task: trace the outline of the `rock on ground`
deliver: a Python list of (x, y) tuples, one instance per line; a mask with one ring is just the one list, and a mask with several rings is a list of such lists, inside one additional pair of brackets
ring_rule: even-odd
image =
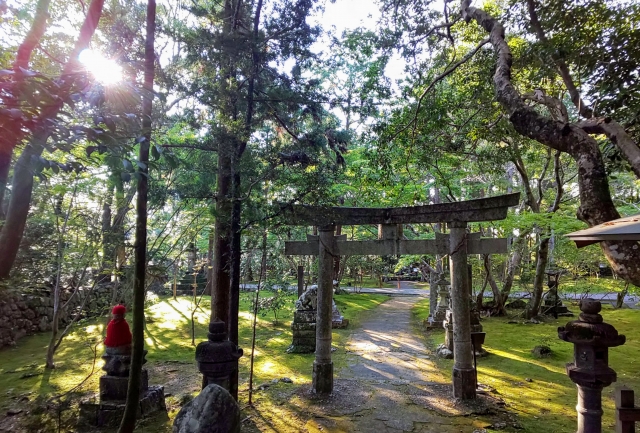
[(211, 384), (204, 388), (196, 398), (187, 404), (181, 409), (176, 418), (173, 425), (173, 433), (240, 433), (240, 410), (234, 398), (223, 388), (215, 384)]

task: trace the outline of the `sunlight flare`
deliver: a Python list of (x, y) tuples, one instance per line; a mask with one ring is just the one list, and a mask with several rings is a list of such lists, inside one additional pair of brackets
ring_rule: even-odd
[(113, 60), (106, 57), (100, 53), (89, 49), (84, 49), (79, 56), (79, 60), (97, 81), (105, 85), (111, 85), (123, 80), (122, 79), (122, 67)]

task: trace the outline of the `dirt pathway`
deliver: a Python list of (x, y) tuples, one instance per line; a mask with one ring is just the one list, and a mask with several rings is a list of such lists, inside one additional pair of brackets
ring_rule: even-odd
[(493, 431), (489, 428), (495, 424), (502, 428), (513, 425), (511, 416), (501, 408), (498, 401), (491, 397), (482, 397), (468, 405), (451, 398), (451, 386), (448, 379), (441, 374), (432, 360), (430, 351), (426, 348), (419, 329), (413, 328), (411, 320), (411, 307), (423, 297), (415, 296), (396, 296), (382, 304), (362, 326), (351, 335), (346, 348), (349, 354), (348, 365), (335, 373), (336, 380), (333, 396), (323, 399), (311, 397), (308, 390), (301, 402), (308, 402), (307, 410), (315, 415), (305, 423), (305, 430), (313, 433), (364, 432), (387, 433), (439, 433), (458, 432), (467, 433)]
[(328, 433), (368, 432), (379, 433), (482, 433), (494, 431), (515, 431), (519, 426), (514, 416), (505, 410), (499, 399), (489, 395), (481, 395), (476, 401), (464, 402), (452, 398), (450, 379), (444, 376), (437, 367), (419, 329), (411, 322), (411, 309), (423, 296), (394, 296), (384, 303), (351, 335), (345, 348), (347, 355), (347, 366), (334, 371), (334, 391), (330, 397), (318, 397), (311, 392), (310, 386), (304, 386), (286, 398), (287, 403), (272, 409), (272, 416), (281, 420), (286, 420), (287, 428), (277, 427), (273, 424), (250, 431)]

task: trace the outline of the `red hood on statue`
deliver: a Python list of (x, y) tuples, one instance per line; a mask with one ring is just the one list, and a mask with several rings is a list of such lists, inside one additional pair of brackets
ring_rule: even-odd
[(112, 311), (113, 317), (107, 327), (106, 337), (104, 343), (106, 347), (117, 347), (130, 345), (132, 341), (132, 335), (128, 324), (124, 317), (126, 313), (126, 308), (122, 305), (116, 305)]

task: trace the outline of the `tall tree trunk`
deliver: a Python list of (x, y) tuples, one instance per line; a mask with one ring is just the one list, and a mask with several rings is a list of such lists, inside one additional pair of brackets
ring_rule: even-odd
[(137, 188), (136, 215), (135, 271), (134, 286), (132, 345), (132, 354), (125, 410), (117, 433), (132, 433), (134, 429), (140, 400), (140, 387), (144, 357), (144, 315), (145, 283), (147, 259), (147, 216), (149, 151), (152, 131), (152, 110), (155, 57), (154, 49), (156, 6), (155, 0), (148, 0), (147, 8), (146, 27), (144, 74), (144, 89), (142, 105), (142, 129), (144, 137), (140, 144), (139, 151), (138, 183)]
[[(490, 41), (496, 53), (497, 63), (493, 78), (497, 99), (510, 116), (510, 120), (516, 131), (548, 147), (570, 154), (577, 164), (580, 205), (577, 215), (579, 219), (592, 226), (612, 220), (620, 217), (611, 198), (606, 170), (597, 141), (578, 125), (559, 121), (543, 116), (525, 103), (521, 95), (511, 81), (512, 54), (505, 38), (505, 30), (501, 23), (483, 10), (471, 6), (471, 0), (461, 0), (461, 10), (463, 18), (468, 22), (474, 20), (490, 34)], [(640, 249), (636, 241), (608, 241), (600, 243), (603, 251), (615, 272), (627, 281), (640, 286)]]
[[(333, 269), (333, 280), (338, 281), (340, 280), (340, 278), (341, 256), (335, 256), (334, 258)], [(335, 235), (338, 236), (342, 234), (342, 225), (336, 225), (336, 230)]]
[[(230, 341), (237, 345), (239, 341), (238, 316), (239, 318), (239, 301), (241, 266), (241, 213), (240, 188), (240, 174), (236, 171), (234, 174), (233, 184), (233, 195), (234, 199), (232, 207), (231, 224), (232, 241), (231, 258), (230, 292), (229, 307), (229, 316), (230, 320), (229, 327), (229, 337)], [(238, 167), (238, 161), (234, 167)], [(237, 395), (235, 397), (237, 401)]]
[(0, 280), (8, 277), (15, 261), (23, 234), (30, 206), (34, 180), (34, 174), (32, 166), (32, 157), (39, 157), (43, 150), (43, 145), (49, 135), (47, 131), (37, 133), (23, 150), (15, 166), (12, 184), (12, 192), (5, 222), (0, 233)]
[(230, 263), (231, 247), (230, 221), (232, 209), (232, 203), (229, 197), (230, 193), (231, 174), (230, 170), (231, 162), (229, 145), (225, 142), (220, 144), (218, 150), (218, 163), (216, 205), (215, 233), (212, 287), (212, 304), (211, 321), (219, 320), (224, 321), (228, 332), (229, 318)]
[[(36, 11), (31, 27), (24, 40), (19, 47), (13, 67), (14, 71), (14, 82), (13, 97), (4, 100), (7, 109), (20, 109), (20, 104), (25, 87), (24, 83), (17, 82), (24, 79), (21, 69), (29, 70), (29, 63), (33, 52), (46, 30), (50, 0), (38, 0)], [(13, 152), (22, 140), (23, 136), (21, 121), (16, 121), (11, 115), (6, 121), (0, 120), (0, 128), (3, 132), (0, 136), (0, 221), (5, 218), (4, 205), (4, 199)]]
[(23, 151), (14, 169), (14, 177), (12, 191), (12, 195), (4, 224), (0, 233), (0, 279), (8, 277), (16, 257), (24, 229), (32, 195), (33, 179), (32, 157), (39, 157), (50, 134), (48, 121), (54, 118), (63, 107), (66, 96), (70, 92), (77, 77), (78, 57), (81, 51), (87, 48), (96, 29), (101, 16), (104, 0), (92, 0), (78, 37), (68, 61), (64, 66), (61, 78), (61, 87), (59, 101), (55, 104), (46, 107), (37, 119), (32, 138)]
[(520, 234), (520, 235), (513, 245), (513, 251), (508, 263), (505, 280), (500, 294), (502, 303), (505, 306), (512, 289), (516, 271), (520, 266), (522, 259), (522, 248), (524, 247), (525, 241), (529, 235), (529, 231), (524, 231), (526, 232)]

